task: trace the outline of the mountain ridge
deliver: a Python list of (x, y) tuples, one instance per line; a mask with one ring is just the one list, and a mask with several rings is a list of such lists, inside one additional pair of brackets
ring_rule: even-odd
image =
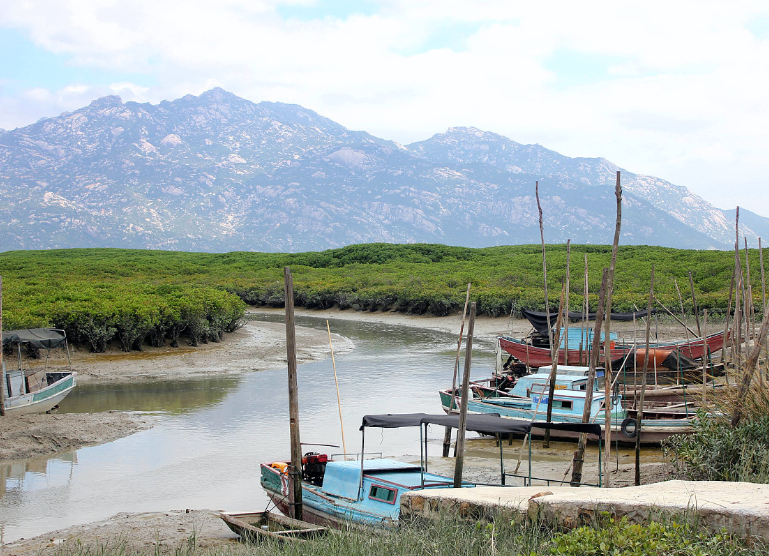
[[(0, 182), (3, 186), (0, 231), (3, 250), (73, 247), (122, 247), (200, 251), (311, 251), (375, 241), (444, 243), (472, 247), (540, 242), (534, 183), (539, 180), (546, 242), (611, 243), (615, 215), (614, 182), (620, 169), (623, 188), (622, 244), (645, 244), (702, 249), (730, 249), (734, 241), (733, 215), (711, 205), (687, 189), (654, 177), (625, 171), (604, 158), (570, 158), (539, 145), (524, 145), (496, 133), (460, 126), (406, 146), (359, 131), (354, 131), (299, 105), (274, 102), (253, 103), (217, 87), (198, 96), (189, 95), (157, 104), (124, 102), (117, 96), (100, 97), (83, 108), (0, 134)], [(752, 241), (769, 226), (769, 219), (750, 213), (740, 231)]]

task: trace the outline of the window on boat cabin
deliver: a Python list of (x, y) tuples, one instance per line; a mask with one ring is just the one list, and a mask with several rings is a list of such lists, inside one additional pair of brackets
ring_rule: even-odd
[(395, 503), (396, 494), (396, 490), (378, 485), (372, 485), (371, 490), (370, 488), (369, 498), (393, 504)]
[(571, 410), (573, 407), (573, 402), (570, 400), (554, 400), (553, 403), (553, 409), (558, 408), (566, 410)]

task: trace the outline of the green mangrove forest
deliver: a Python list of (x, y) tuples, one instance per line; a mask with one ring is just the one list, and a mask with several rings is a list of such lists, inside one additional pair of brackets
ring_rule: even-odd
[[(82, 249), (0, 252), (0, 275), (3, 279), (3, 329), (54, 327), (65, 329), (70, 340), (102, 352), (110, 342), (117, 341), (123, 350), (140, 349), (142, 345), (176, 345), (183, 334), (193, 346), (200, 342), (215, 341), (241, 325), (246, 305), (279, 307), (284, 305), (283, 267), (291, 267), (297, 308), (338, 308), (366, 311), (390, 311), (441, 316), (462, 310), (468, 282), (479, 314), (497, 316), (520, 313), (522, 308), (544, 310), (542, 254), (540, 245), (508, 246), (475, 249), (432, 244), (378, 244), (353, 245), (343, 248), (295, 254), (239, 252), (218, 254), (144, 250), (104, 249)], [(655, 264), (655, 293), (660, 301), (680, 313), (681, 304), (690, 315), (694, 306), (689, 277), (691, 271), (697, 307), (715, 316), (726, 314), (734, 267), (734, 252), (684, 250), (645, 246), (619, 246), (612, 310), (627, 311), (647, 305), (651, 268)], [(610, 263), (611, 246), (572, 245), (570, 251), (570, 307), (579, 310), (585, 297), (585, 272), (588, 278), (587, 296), (592, 309), (596, 306), (602, 271)], [(547, 249), (547, 271), (550, 309), (556, 309), (567, 266), (567, 246), (550, 244)], [(759, 314), (762, 306), (762, 261), (757, 249), (741, 253), (743, 270), (750, 264), (752, 299)]]

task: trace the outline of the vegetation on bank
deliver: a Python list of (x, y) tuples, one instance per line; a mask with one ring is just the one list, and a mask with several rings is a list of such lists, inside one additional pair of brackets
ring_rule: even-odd
[[(365, 244), (324, 251), (292, 254), (238, 252), (219, 254), (110, 249), (85, 249), (0, 252), (0, 274), (4, 280), (4, 329), (50, 326), (64, 328), (71, 339), (99, 351), (115, 339), (125, 351), (145, 344), (177, 343), (181, 333), (189, 336), (191, 343), (219, 339), (222, 333), (237, 327), (246, 304), (261, 306), (283, 306), (283, 267), (290, 266), (294, 277), (295, 303), (297, 307), (400, 311), (406, 313), (443, 315), (462, 310), (467, 284), (472, 283), (472, 300), (477, 302), (478, 313), (494, 316), (520, 314), (521, 308), (544, 310), (541, 247), (536, 245), (474, 249), (433, 244)], [(612, 309), (625, 312), (647, 304), (651, 264), (656, 264), (655, 290), (659, 299), (673, 310), (680, 309), (679, 289), (686, 312), (693, 309), (688, 273), (692, 271), (697, 304), (712, 315), (725, 315), (735, 256), (729, 251), (696, 251), (644, 246), (619, 247)], [(609, 265), (610, 246), (574, 245), (571, 249), (571, 308), (579, 308), (583, 304), (585, 256), (588, 264), (590, 304), (596, 306), (602, 268)], [(566, 245), (554, 245), (547, 248), (550, 309), (556, 309), (566, 265)], [(752, 296), (758, 313), (761, 309), (761, 275), (757, 250), (750, 251)]]
[[(617, 520), (608, 515), (601, 515), (595, 522), (567, 532), (556, 531), (544, 524), (500, 516), (492, 522), (473, 522), (460, 519), (453, 513), (428, 521), (416, 521), (405, 523), (392, 530), (353, 529), (348, 531), (332, 531), (328, 534), (302, 543), (280, 543), (269, 538), (257, 544), (234, 542), (224, 547), (199, 548), (194, 536), (173, 552), (174, 556), (291, 556), (320, 555), (351, 556), (444, 556), (448, 555), (479, 556), (499, 555), (554, 556), (755, 556), (766, 554), (766, 546), (760, 540), (749, 543), (724, 532), (712, 533), (683, 517), (676, 519), (662, 515), (656, 520), (644, 525), (631, 524), (625, 518)], [(124, 540), (96, 547), (68, 543), (54, 553), (58, 556), (89, 556), (95, 554), (103, 556), (155, 556), (172, 553), (159, 547), (131, 551)]]

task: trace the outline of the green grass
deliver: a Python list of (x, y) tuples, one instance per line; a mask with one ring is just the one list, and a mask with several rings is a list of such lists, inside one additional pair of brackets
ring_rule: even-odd
[(331, 531), (328, 535), (303, 543), (280, 543), (270, 540), (257, 544), (234, 543), (214, 548), (200, 549), (194, 536), (173, 551), (159, 547), (136, 551), (129, 549), (127, 542), (105, 543), (98, 547), (67, 545), (56, 552), (58, 556), (154, 556), (164, 553), (179, 556), (299, 556), (311, 555), (328, 556), (475, 556), (518, 555), (537, 556), (553, 555), (660, 556), (756, 556), (766, 553), (766, 545), (760, 541), (750, 543), (722, 532), (714, 533), (706, 531), (684, 518), (680, 520), (663, 517), (642, 525), (631, 524), (625, 519), (614, 520), (610, 515), (602, 516), (594, 523), (566, 532), (559, 532), (540, 524), (500, 517), (493, 522), (472, 522), (461, 520), (451, 515), (445, 515), (435, 520), (411, 522), (391, 531), (372, 530)]
[[(4, 329), (50, 326), (65, 328), (74, 340), (101, 351), (108, 341), (119, 340), (125, 350), (147, 343), (177, 342), (180, 333), (190, 334), (193, 343), (218, 338), (239, 321), (245, 304), (283, 307), (283, 267), (290, 266), (294, 277), (295, 303), (297, 307), (397, 311), (407, 313), (443, 315), (462, 310), (467, 284), (472, 283), (471, 299), (477, 303), (478, 314), (497, 316), (544, 307), (541, 248), (537, 245), (473, 249), (431, 244), (366, 244), (325, 251), (293, 254), (239, 252), (219, 254), (109, 249), (84, 249), (0, 252), (0, 273), (4, 280)], [(685, 311), (692, 312), (688, 273), (692, 272), (698, 306), (714, 316), (725, 314), (735, 254), (728, 251), (697, 251), (630, 245), (619, 249), (612, 309), (623, 312), (646, 305), (651, 267), (656, 264), (655, 292), (660, 300), (674, 310), (680, 306), (675, 284), (681, 289)], [(572, 309), (583, 303), (585, 256), (588, 263), (590, 304), (595, 308), (602, 268), (609, 265), (610, 246), (576, 245), (571, 248), (570, 291)], [(566, 246), (554, 245), (547, 247), (550, 308), (554, 311), (566, 267)], [(750, 253), (754, 304), (761, 310), (761, 285), (757, 251)]]

